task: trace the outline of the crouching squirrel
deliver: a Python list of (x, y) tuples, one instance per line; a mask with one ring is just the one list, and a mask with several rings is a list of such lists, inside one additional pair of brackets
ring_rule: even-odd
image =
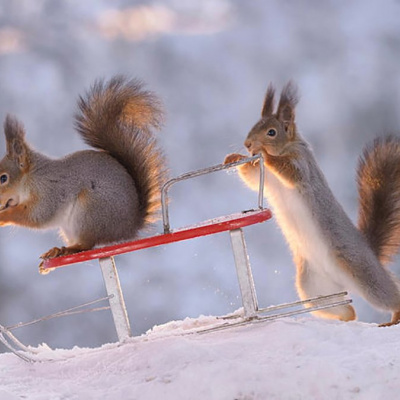
[[(278, 223), (290, 247), (296, 267), (296, 288), (301, 299), (330, 294), (346, 290), (356, 292), (378, 309), (391, 312), (392, 318), (388, 325), (400, 323), (400, 282), (386, 267), (400, 247), (400, 139), (392, 136), (379, 138), (367, 146), (360, 158), (357, 172), (359, 199), (359, 209), (358, 228), (353, 224), (331, 191), (309, 145), (298, 132), (295, 119), (295, 108), (299, 99), (296, 86), (290, 81), (282, 90), (276, 112), (274, 104), (275, 91), (272, 85), (268, 87), (263, 106), (261, 118), (249, 132), (244, 144), (251, 155), (262, 154), (266, 168), (264, 190)], [(353, 306), (345, 305), (315, 312), (318, 316), (348, 321), (357, 318)], [(247, 163), (238, 167), (240, 177), (251, 189), (258, 190), (259, 172), (257, 165)], [(244, 158), (242, 154), (230, 154), (225, 159), (225, 163), (230, 163)]]
[(5, 120), (6, 154), (0, 162), (0, 226), (17, 225), (33, 228), (59, 228), (67, 246), (52, 248), (40, 257), (44, 259), (91, 249), (95, 246), (130, 240), (136, 236), (139, 230), (154, 219), (160, 206), (159, 196), (160, 186), (165, 176), (165, 159), (151, 128), (159, 128), (162, 121), (162, 109), (160, 101), (154, 94), (144, 89), (141, 82), (117, 76), (107, 82), (98, 80), (78, 102), (79, 110), (75, 117), (76, 129), (87, 144), (95, 149), (76, 152), (59, 159), (52, 159), (31, 148), (26, 141), (24, 127), (15, 117), (8, 115)]

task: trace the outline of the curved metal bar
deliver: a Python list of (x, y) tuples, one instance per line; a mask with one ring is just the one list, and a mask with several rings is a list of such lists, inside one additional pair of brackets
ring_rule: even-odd
[[(207, 333), (241, 326), (249, 324), (253, 324), (273, 320), (280, 318), (288, 317), (330, 308), (351, 304), (352, 300), (345, 297), (349, 294), (346, 292), (335, 293), (335, 294), (320, 296), (304, 300), (297, 301), (290, 303), (286, 303), (258, 310), (255, 315), (248, 317), (241, 315), (236, 317), (242, 320), (235, 322), (231, 322), (197, 331), (195, 333)], [(269, 315), (258, 315), (280, 310), (284, 311), (277, 313), (273, 313)], [(298, 309), (292, 309), (301, 305), (307, 306), (306, 308)], [(234, 319), (236, 316), (234, 315), (229, 319)]]
[[(31, 357), (28, 356), (28, 355), (21, 353), (21, 351), (26, 352), (29, 354), (31, 351), (17, 339), (14, 335), (1, 325), (0, 326), (0, 340), (6, 348), (8, 348), (10, 351), (23, 360), (31, 363), (35, 361), (36, 360)], [(9, 339), (10, 340), (12, 341), (14, 345), (10, 344)], [(16, 346), (20, 349), (16, 349), (14, 346)], [(9, 340), (4, 336), (6, 335), (7, 336)]]
[(70, 309), (36, 319), (26, 323), (19, 323), (12, 326), (5, 327), (0, 324), (0, 342), (8, 349), (24, 361), (31, 362), (40, 361), (28, 355), (30, 354), (34, 355), (40, 352), (34, 349), (30, 348), (25, 345), (12, 334), (11, 331), (12, 330), (45, 321), (53, 318), (77, 314), (81, 313), (99, 311), (109, 309), (109, 306), (96, 308), (83, 308), (91, 305), (106, 300), (110, 299), (111, 295), (106, 297), (100, 298), (84, 304), (70, 308)]
[(170, 233), (170, 228), (168, 204), (168, 191), (172, 185), (178, 182), (200, 176), (210, 173), (232, 168), (236, 167), (243, 164), (251, 162), (255, 163), (258, 162), (260, 167), (260, 181), (258, 201), (258, 207), (263, 210), (263, 199), (264, 177), (264, 164), (262, 155), (259, 154), (254, 156), (241, 159), (241, 160), (227, 164), (220, 164), (206, 168), (186, 173), (169, 180), (162, 186), (161, 193), (162, 212), (164, 233)]

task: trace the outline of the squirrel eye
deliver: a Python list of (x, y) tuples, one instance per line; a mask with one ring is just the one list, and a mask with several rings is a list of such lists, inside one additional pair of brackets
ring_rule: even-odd
[(269, 129), (267, 133), (268, 136), (272, 137), (276, 136), (277, 133), (275, 129)]
[(2, 174), (0, 177), (0, 184), (5, 184), (8, 180), (8, 175), (6, 174)]

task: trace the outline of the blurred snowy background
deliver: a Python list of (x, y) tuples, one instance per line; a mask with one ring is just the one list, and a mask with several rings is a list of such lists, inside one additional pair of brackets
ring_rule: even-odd
[[(228, 152), (243, 151), (244, 138), (259, 116), (266, 86), (272, 81), (279, 89), (291, 77), (298, 83), (302, 95), (297, 114), (299, 128), (311, 144), (334, 192), (354, 221), (357, 216), (357, 195), (354, 180), (357, 157), (363, 144), (377, 134), (400, 131), (400, 23), (400, 1), (318, 1), (228, 0), (104, 1), (0, 0), (0, 120), (8, 113), (14, 113), (24, 122), (30, 144), (49, 155), (60, 156), (85, 147), (72, 126), (77, 97), (97, 78), (121, 73), (145, 80), (148, 88), (158, 93), (165, 105), (168, 120), (159, 136), (168, 158), (171, 176), (220, 163)], [(228, 233), (119, 256), (117, 262), (134, 335), (140, 334), (154, 325), (189, 316), (226, 314), (241, 306)], [(56, 232), (39, 233), (21, 228), (2, 228), (0, 232), (0, 324), (7, 325), (28, 320), (88, 301), (105, 294), (101, 274), (96, 262), (64, 268), (45, 276), (38, 274), (39, 255), (60, 242)], [(171, 221), (175, 227), (254, 207), (258, 197), (243, 185), (235, 173), (222, 172), (182, 183), (171, 190)], [(288, 250), (273, 220), (245, 230), (260, 306), (295, 300), (294, 270)], [(43, 342), (55, 347), (94, 346), (117, 339), (108, 311), (50, 321), (15, 332), (25, 343), (34, 345)], [(356, 298), (356, 306), (360, 320), (378, 322), (388, 318)], [(1, 136), (0, 149), (4, 154), (4, 140)], [(152, 232), (162, 231), (159, 224)]]

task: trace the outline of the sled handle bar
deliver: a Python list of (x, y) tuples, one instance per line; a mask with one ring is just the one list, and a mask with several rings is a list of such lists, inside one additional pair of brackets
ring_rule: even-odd
[(170, 228), (168, 202), (168, 191), (172, 185), (178, 182), (210, 173), (233, 168), (243, 164), (251, 162), (255, 165), (258, 161), (260, 172), (260, 176), (258, 198), (258, 208), (262, 210), (263, 209), (264, 187), (264, 164), (262, 155), (260, 154), (254, 156), (241, 159), (241, 160), (226, 164), (219, 164), (210, 167), (189, 172), (176, 177), (169, 180), (162, 186), (161, 193), (162, 213), (164, 233), (170, 233)]

